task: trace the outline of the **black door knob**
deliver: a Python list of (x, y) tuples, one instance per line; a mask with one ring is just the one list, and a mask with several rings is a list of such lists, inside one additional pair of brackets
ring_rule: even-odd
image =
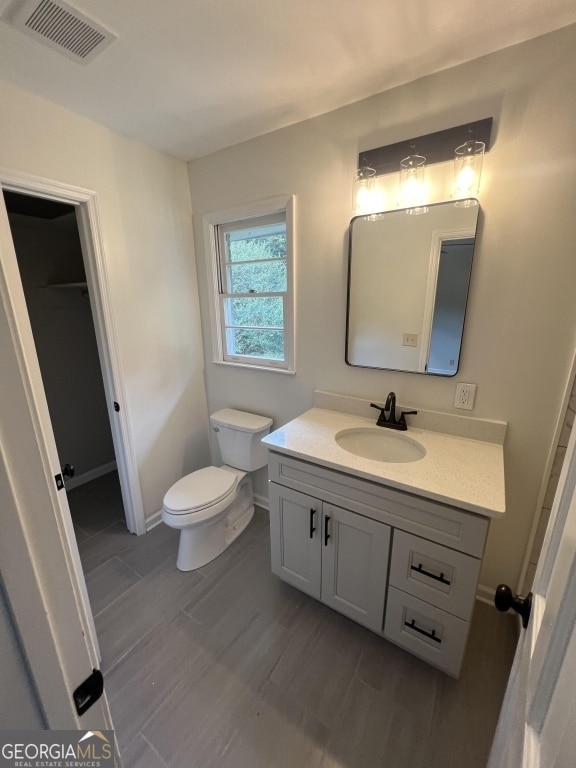
[(521, 616), (522, 620), (522, 624), (525, 629), (528, 626), (531, 610), (533, 596), (531, 592), (525, 597), (517, 595), (513, 595), (512, 591), (508, 585), (501, 584), (497, 587), (494, 600), (495, 607), (500, 611), (505, 612), (511, 608)]

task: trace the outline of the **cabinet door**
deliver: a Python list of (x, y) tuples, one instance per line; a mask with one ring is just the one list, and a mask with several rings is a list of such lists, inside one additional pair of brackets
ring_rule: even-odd
[(318, 599), (320, 598), (321, 573), (321, 542), (320, 535), (322, 503), (314, 498), (293, 490), (285, 488), (274, 483), (270, 483), (270, 525), (271, 547), (271, 567), (273, 572), (285, 581)]
[(321, 600), (334, 609), (378, 633), (382, 633), (390, 543), (391, 527), (324, 502), (322, 526), (322, 587)]

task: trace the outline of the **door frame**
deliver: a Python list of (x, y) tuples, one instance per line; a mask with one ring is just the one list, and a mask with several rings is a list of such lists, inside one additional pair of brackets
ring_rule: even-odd
[[(137, 464), (127, 412), (123, 370), (116, 340), (115, 327), (111, 305), (107, 271), (96, 192), (60, 182), (0, 167), (0, 187), (7, 190), (64, 203), (75, 207), (98, 351), (125, 513), (127, 527), (130, 532), (139, 535), (147, 532)], [(26, 305), (15, 298), (20, 282), (19, 270), (4, 270), (8, 299), (17, 322), (20, 313), (27, 312)], [(45, 397), (41, 379), (29, 376), (33, 398), (41, 387), (41, 396)], [(114, 402), (119, 404), (121, 410), (112, 412)], [(47, 423), (42, 428), (52, 430), (51, 424)]]
[(443, 241), (476, 237), (476, 229), (467, 228), (444, 230), (436, 230), (432, 233), (428, 271), (428, 278), (424, 303), (418, 372), (426, 372), (430, 350), (431, 336), (436, 296), (441, 250)]

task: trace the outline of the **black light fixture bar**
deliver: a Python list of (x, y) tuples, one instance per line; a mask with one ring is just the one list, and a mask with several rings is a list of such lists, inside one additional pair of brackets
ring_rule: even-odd
[(427, 165), (453, 160), (456, 147), (471, 139), (485, 143), (485, 152), (489, 152), (493, 117), (483, 119), (393, 144), (361, 152), (358, 158), (358, 168), (368, 166), (376, 170), (377, 176), (398, 172), (400, 161), (413, 153), (412, 147), (416, 146), (416, 152), (425, 157)]

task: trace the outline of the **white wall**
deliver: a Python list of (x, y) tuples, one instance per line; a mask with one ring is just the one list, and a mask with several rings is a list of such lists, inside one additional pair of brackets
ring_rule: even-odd
[[(505, 447), (508, 511), (505, 519), (492, 525), (480, 582), (493, 588), (501, 581), (517, 583), (576, 336), (576, 259), (574, 255), (574, 209), (576, 197), (576, 111), (575, 26), (420, 80), (350, 106), (189, 163), (207, 367), (206, 375), (210, 411), (228, 405), (274, 416), (277, 427), (310, 407), (315, 387), (380, 400), (393, 388), (402, 404), (453, 412), (455, 379), (347, 367), (344, 362), (347, 226), (350, 218), (352, 177), (358, 152), (488, 116), (494, 116), (493, 147), (485, 159), (481, 201), (482, 210), (460, 369), (455, 380), (478, 383), (475, 416), (506, 420), (510, 424)], [(202, 216), (207, 212), (231, 207), (283, 193), (297, 194), (297, 375), (293, 376), (212, 365), (208, 315), (208, 280), (203, 257)], [(264, 469), (257, 475), (256, 492), (267, 493)]]
[(101, 222), (106, 266), (109, 278), (111, 302), (126, 390), (126, 409), (137, 456), (145, 513), (148, 517), (160, 509), (165, 490), (184, 473), (206, 464), (209, 458), (206, 409), (189, 191), (185, 163), (161, 154), (42, 99), (0, 81), (0, 166), (96, 191)]

